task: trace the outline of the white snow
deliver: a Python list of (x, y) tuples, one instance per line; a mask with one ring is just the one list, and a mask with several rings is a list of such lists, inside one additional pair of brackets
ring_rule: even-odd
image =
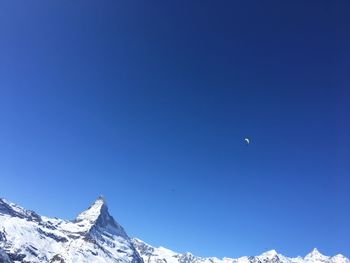
[(265, 252), (260, 255), (252, 257), (244, 256), (236, 259), (232, 258), (225, 257), (221, 259), (213, 257), (206, 258), (200, 257), (195, 256), (189, 253), (178, 253), (163, 247), (153, 247), (139, 239), (135, 238), (133, 240), (134, 245), (140, 254), (143, 258), (145, 263), (158, 263), (162, 262), (175, 263), (245, 263), (317, 263), (350, 263), (349, 259), (348, 259), (342, 255), (337, 255), (333, 257), (329, 257), (322, 255), (318, 250), (314, 250), (304, 258), (300, 257), (290, 258), (278, 253), (276, 250), (270, 250)]
[[(275, 250), (269, 250), (257, 256), (251, 257), (244, 256), (236, 259), (226, 257), (221, 259), (214, 257), (205, 258), (195, 256), (189, 252), (183, 253), (178, 253), (163, 247), (154, 247), (136, 238), (131, 240), (120, 225), (110, 216), (104, 198), (98, 198), (87, 210), (79, 214), (75, 220), (71, 221), (40, 216), (33, 212), (0, 198), (0, 263), (11, 263), (10, 256), (25, 256), (25, 262), (42, 263), (55, 262), (60, 263), (62, 259), (66, 263), (115, 263), (165, 263), (350, 263), (349, 259), (340, 254), (331, 257), (321, 254), (316, 248), (303, 258), (301, 257), (290, 258), (280, 254)], [(20, 259), (13, 262), (24, 262)]]
[[(17, 212), (27, 216), (28, 211), (4, 200), (0, 204), (0, 232), (6, 237), (5, 241), (0, 239), (0, 247), (8, 254), (25, 255), (25, 260), (30, 262), (37, 263), (49, 262), (58, 256), (64, 259), (66, 263), (91, 262), (103, 263), (120, 262), (124, 262), (143, 263), (128, 237), (115, 235), (116, 231), (111, 232), (108, 230), (120, 226), (107, 214), (101, 214), (108, 212), (100, 210), (105, 202), (99, 198), (88, 210), (81, 213), (75, 221), (69, 221), (53, 218), (43, 217), (39, 217), (39, 221), (33, 220), (29, 217), (18, 217)], [(107, 218), (112, 225), (98, 226), (94, 224), (100, 216)], [(8, 205), (13, 209), (14, 214), (9, 214), (8, 208), (1, 210), (1, 205), (5, 206)]]

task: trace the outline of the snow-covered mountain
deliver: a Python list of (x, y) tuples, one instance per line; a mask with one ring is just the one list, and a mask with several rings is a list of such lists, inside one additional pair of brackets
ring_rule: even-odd
[(166, 248), (162, 247), (154, 247), (146, 243), (139, 239), (135, 238), (132, 241), (135, 247), (143, 258), (145, 263), (350, 263), (349, 259), (339, 254), (332, 257), (322, 255), (317, 249), (315, 249), (303, 258), (302, 257), (290, 258), (280, 254), (273, 250), (268, 251), (258, 256), (245, 256), (237, 259), (231, 258), (224, 258), (220, 259), (215, 257), (204, 258), (195, 256), (190, 253), (177, 253)]
[(331, 257), (325, 256), (315, 249), (305, 257), (289, 258), (279, 254), (274, 250), (268, 251), (258, 256), (242, 257), (237, 259), (229, 258), (220, 259), (215, 257), (205, 258), (195, 256), (190, 253), (177, 253), (163, 247), (154, 247), (136, 238), (130, 239), (122, 227), (113, 218), (109, 213), (107, 206), (103, 198), (98, 198), (87, 210), (79, 214), (75, 220), (71, 221), (41, 216), (30, 210), (26, 209), (0, 198), (0, 263), (109, 263), (225, 263), (350, 263), (349, 259), (341, 255)]
[(20, 207), (3, 199), (0, 199), (0, 262), (39, 262), (76, 263), (80, 262), (84, 263), (93, 262), (110, 263), (114, 262), (127, 263), (143, 263), (142, 259), (139, 255), (123, 228), (109, 215), (107, 206), (103, 198), (98, 198), (87, 210), (83, 212), (73, 221), (69, 221), (41, 216), (32, 211)]

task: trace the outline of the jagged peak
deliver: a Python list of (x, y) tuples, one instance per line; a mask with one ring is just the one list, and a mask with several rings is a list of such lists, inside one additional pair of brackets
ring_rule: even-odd
[[(146, 243), (142, 240), (138, 238), (133, 238), (132, 241), (139, 253), (146, 258), (146, 263), (150, 254), (156, 258), (151, 262), (156, 262), (159, 258), (159, 261), (163, 261), (163, 259), (173, 258), (192, 257), (192, 256), (197, 259), (192, 262), (201, 262), (208, 263), (206, 262), (217, 263), (240, 263), (269, 262), (292, 263), (350, 263), (350, 260), (346, 257), (340, 254), (338, 254), (332, 257), (328, 257), (321, 254), (317, 249), (313, 249), (309, 254), (309, 258), (305, 257), (305, 261), (302, 256), (292, 257), (288, 257), (278, 253), (276, 250), (270, 250), (263, 253), (258, 256), (245, 256), (237, 258), (233, 258), (225, 257), (221, 259), (213, 257), (207, 258), (203, 258), (194, 256), (190, 253), (178, 253), (163, 247), (155, 247)], [(181, 260), (178, 262), (187, 262)]]
[(278, 252), (276, 250), (272, 249), (272, 250), (267, 251), (261, 254), (260, 256), (263, 257), (272, 258), (278, 256)]
[(129, 239), (125, 231), (121, 225), (119, 225), (109, 213), (105, 198), (101, 194), (90, 207), (86, 210), (81, 213), (77, 216), (76, 221), (86, 229), (85, 231), (89, 232), (94, 229), (99, 231), (108, 232), (117, 235), (122, 236)]
[(33, 211), (31, 210), (24, 209), (24, 208), (3, 198), (0, 198), (0, 213), (7, 214), (11, 216), (13, 216), (29, 220), (40, 221), (41, 221), (41, 217)]
[(121, 226), (119, 226), (109, 214), (103, 197), (99, 197), (89, 208), (77, 217), (82, 221), (70, 221), (38, 216), (42, 221), (33, 220), (34, 213), (3, 199), (0, 199), (0, 263), (20, 262), (70, 262), (104, 262), (143, 263), (136, 250), (125, 233)]
[(107, 213), (108, 215), (108, 210), (105, 199), (101, 196), (99, 196), (93, 204), (86, 210), (82, 212), (78, 215), (76, 219), (77, 221), (81, 221), (86, 220), (92, 223), (96, 222), (96, 221), (102, 213)]
[(316, 248), (314, 248), (310, 253), (305, 256), (305, 259), (311, 259), (309, 258), (315, 259), (315, 258), (319, 259), (324, 260), (330, 257), (324, 255)]
[(106, 201), (103, 195), (102, 194), (98, 196), (100, 197), (97, 198), (97, 200), (100, 200), (104, 202), (105, 204), (106, 202)]
[(264, 254), (271, 255), (276, 255), (279, 253), (275, 250), (274, 249), (264, 252)]
[(315, 255), (324, 255), (316, 248), (315, 248), (308, 254)]
[(10, 208), (14, 210), (19, 210), (24, 211), (25, 209), (9, 201), (4, 198), (0, 198), (0, 207), (4, 207), (5, 206)]

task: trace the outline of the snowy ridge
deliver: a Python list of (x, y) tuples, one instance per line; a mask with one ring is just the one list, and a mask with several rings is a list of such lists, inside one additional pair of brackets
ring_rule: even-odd
[(74, 221), (68, 221), (59, 219), (40, 216), (33, 212), (20, 207), (3, 199), (0, 199), (0, 262), (31, 262), (35, 263), (54, 262), (64, 263), (93, 262), (109, 263), (116, 262), (125, 263), (129, 262), (136, 263), (143, 263), (142, 259), (139, 255), (123, 228), (109, 215), (107, 206), (102, 198), (98, 198), (95, 203), (82, 213)]
[(76, 219), (71, 221), (41, 216), (30, 210), (26, 209), (0, 198), (0, 263), (122, 263), (350, 263), (349, 259), (340, 254), (331, 257), (323, 255), (316, 248), (304, 257), (289, 258), (272, 249), (258, 256), (245, 256), (237, 259), (231, 258), (220, 258), (213, 257), (207, 258), (194, 256), (190, 253), (178, 253), (163, 247), (154, 247), (136, 238), (130, 239), (121, 225), (119, 225), (109, 213), (107, 205), (103, 198), (99, 197), (89, 208), (78, 215)]
[(141, 256), (142, 256), (145, 263), (350, 263), (349, 259), (344, 256), (339, 254), (332, 257), (323, 255), (316, 249), (315, 249), (303, 258), (302, 257), (290, 258), (278, 253), (276, 250), (271, 250), (263, 253), (257, 256), (246, 256), (235, 259), (226, 257), (221, 259), (214, 257), (204, 258), (195, 256), (188, 252), (186, 253), (178, 253), (162, 247), (157, 248), (150, 245), (135, 237), (132, 241)]

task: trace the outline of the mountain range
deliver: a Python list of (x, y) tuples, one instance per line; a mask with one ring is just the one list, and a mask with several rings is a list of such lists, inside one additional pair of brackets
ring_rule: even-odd
[(57, 218), (51, 218), (39, 215), (33, 211), (25, 209), (4, 199), (0, 199), (0, 263), (94, 263), (171, 263), (350, 263), (349, 259), (342, 255), (328, 256), (322, 255), (316, 248), (304, 257), (289, 258), (271, 250), (257, 256), (245, 256), (237, 259), (231, 258), (199, 257), (189, 253), (178, 253), (163, 247), (154, 247), (136, 238), (130, 238), (122, 227), (109, 213), (105, 200), (100, 196), (89, 208), (78, 215), (76, 219), (70, 221)]

